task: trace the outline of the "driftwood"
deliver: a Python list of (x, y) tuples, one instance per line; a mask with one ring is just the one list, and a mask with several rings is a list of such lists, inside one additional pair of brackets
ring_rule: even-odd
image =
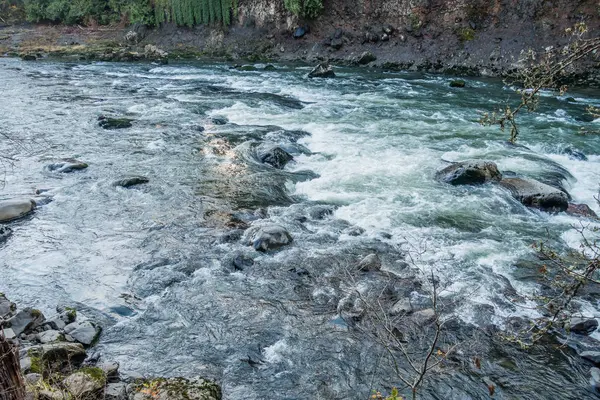
[(11, 343), (5, 338), (0, 323), (0, 400), (23, 400), (25, 397), (25, 388), (20, 369), (18, 350), (17, 346)]

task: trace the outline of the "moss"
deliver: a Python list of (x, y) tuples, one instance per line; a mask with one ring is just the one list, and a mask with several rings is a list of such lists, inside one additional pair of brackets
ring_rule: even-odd
[(32, 373), (42, 374), (43, 370), (43, 366), (41, 357), (37, 354), (34, 352), (30, 350), (29, 352), (28, 350), (28, 356), (29, 356), (31, 360), (31, 364), (30, 371)]
[(30, 315), (34, 318), (38, 318), (44, 315), (42, 313), (40, 310), (36, 309), (32, 309), (30, 313)]
[(73, 322), (76, 320), (77, 316), (77, 312), (75, 308), (67, 307), (65, 307), (65, 312), (68, 318), (69, 322)]
[(461, 42), (470, 41), (471, 41), (475, 39), (475, 32), (472, 28), (468, 27), (462, 27), (464, 28), (459, 28), (456, 32), (457, 35)]
[(78, 372), (84, 373), (94, 380), (104, 386), (106, 383), (107, 379), (106, 375), (102, 369), (97, 367), (85, 367), (76, 372)]

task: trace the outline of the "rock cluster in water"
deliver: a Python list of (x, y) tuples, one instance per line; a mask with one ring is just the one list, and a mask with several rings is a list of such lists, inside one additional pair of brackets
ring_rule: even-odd
[(21, 371), (24, 376), (27, 398), (53, 400), (69, 399), (104, 400), (221, 400), (221, 389), (216, 383), (202, 378), (175, 378), (135, 379), (121, 376), (118, 362), (103, 361), (98, 353), (88, 354), (87, 349), (94, 345), (101, 333), (101, 328), (95, 323), (82, 316), (73, 308), (59, 307), (56, 314), (47, 319), (40, 310), (29, 308), (18, 309), (15, 303), (8, 300), (4, 294), (0, 294), (0, 326), (3, 338), (19, 348)]

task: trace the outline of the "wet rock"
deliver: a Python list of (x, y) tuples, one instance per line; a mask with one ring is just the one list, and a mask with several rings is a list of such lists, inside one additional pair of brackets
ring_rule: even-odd
[(328, 217), (332, 216), (335, 210), (335, 207), (327, 205), (316, 205), (318, 206), (311, 207), (308, 212), (309, 215), (311, 219), (316, 220), (322, 220)]
[(452, 185), (476, 185), (491, 182), (496, 182), (502, 180), (502, 175), (498, 169), (496, 164), (492, 162), (480, 161), (465, 161), (452, 164), (436, 173), (436, 179)]
[(276, 71), (277, 69), (274, 65), (270, 64), (268, 64), (262, 69), (265, 71)]
[(16, 336), (26, 333), (34, 329), (42, 324), (45, 320), (44, 315), (38, 310), (30, 308), (25, 308), (18, 312), (12, 317), (8, 319), (7, 323), (8, 327), (12, 328)]
[(273, 225), (260, 226), (250, 227), (246, 233), (247, 244), (253, 246), (255, 250), (264, 252), (277, 249), (283, 246), (291, 244), (293, 240), (288, 231), (282, 226), (273, 224)]
[(242, 254), (238, 254), (233, 257), (232, 263), (234, 270), (238, 271), (242, 271), (245, 269), (254, 265), (254, 260), (251, 258)]
[(365, 229), (361, 228), (363, 227), (356, 226), (352, 226), (344, 230), (343, 233), (350, 236), (359, 236), (365, 233)]
[(571, 332), (583, 335), (589, 335), (595, 331), (598, 327), (598, 321), (594, 318), (571, 318), (569, 325), (570, 332)]
[(356, 60), (356, 64), (361, 65), (365, 65), (370, 63), (374, 61), (376, 61), (377, 57), (373, 54), (370, 52), (363, 52)]
[(557, 212), (566, 211), (568, 207), (568, 196), (561, 190), (532, 179), (514, 178), (506, 178), (501, 181), (500, 185), (509, 190), (514, 197), (526, 206), (549, 212)]
[(237, 65), (233, 68), (239, 71), (257, 71), (258, 69), (253, 65)]
[(369, 254), (361, 260), (358, 264), (358, 269), (362, 271), (376, 271), (381, 269), (382, 264), (380, 259), (378, 255), (376, 254)]
[(592, 362), (597, 365), (600, 365), (600, 351), (584, 351), (579, 354), (582, 358)]
[(37, 57), (33, 54), (25, 54), (20, 56), (23, 61), (36, 61), (37, 59)]
[(463, 88), (466, 86), (466, 82), (463, 80), (452, 80), (450, 83), (450, 87), (455, 88)]
[(214, 117), (212, 117), (211, 120), (212, 124), (217, 125), (225, 125), (229, 122), (227, 118), (226, 117), (216, 116)]
[(127, 399), (127, 391), (126, 393), (127, 385), (121, 382), (115, 383), (110, 383), (106, 386), (104, 394), (104, 400), (123, 400)]
[(113, 181), (113, 186), (117, 187), (121, 187), (128, 188), (137, 185), (144, 184), (149, 182), (149, 178), (142, 176), (132, 176), (128, 177), (125, 177), (121, 179), (114, 182)]
[(87, 368), (82, 371), (71, 374), (62, 381), (64, 385), (72, 396), (76, 399), (91, 399), (98, 398), (103, 391), (106, 382), (106, 378), (101, 370), (97, 368)]
[[(187, 379), (181, 378), (171, 378), (167, 379), (142, 380), (137, 382), (129, 395), (129, 400), (220, 400), (222, 397), (221, 389), (216, 383), (200, 378)], [(154, 393), (148, 394), (143, 389), (149, 387), (154, 388)]]
[(407, 314), (411, 313), (413, 309), (411, 304), (410, 299), (406, 298), (407, 299), (402, 299), (398, 301), (394, 304), (390, 310), (390, 315), (394, 316)]
[(88, 164), (72, 158), (66, 158), (68, 159), (63, 159), (55, 163), (51, 164), (46, 167), (49, 171), (63, 173), (70, 173), (78, 170), (82, 170), (88, 168)]
[(108, 380), (112, 380), (119, 377), (119, 368), (120, 366), (118, 362), (107, 362), (97, 366), (101, 369)]
[(11, 316), (15, 313), (17, 309), (16, 304), (7, 299), (5, 295), (2, 293), (0, 293), (0, 319), (5, 319), (10, 316)]
[(600, 369), (595, 367), (594, 367), (590, 369), (590, 376), (591, 374), (590, 383), (591, 385), (595, 390), (600, 391)]
[(305, 28), (303, 27), (299, 27), (294, 30), (293, 37), (294, 39), (298, 39), (304, 37), (307, 32)]
[(37, 334), (37, 338), (41, 344), (46, 344), (54, 342), (55, 342), (60, 340), (62, 335), (60, 331), (56, 330), (46, 330), (48, 331), (41, 332)]
[(78, 342), (86, 346), (88, 346), (95, 342), (99, 336), (101, 332), (101, 328), (88, 321), (85, 321), (81, 323), (76, 322), (68, 325), (65, 327), (65, 331)]
[(98, 119), (100, 127), (107, 130), (111, 130), (124, 129), (132, 127), (132, 119), (124, 118), (113, 118), (104, 116), (100, 116)]
[(287, 163), (293, 160), (293, 156), (284, 150), (280, 147), (275, 147), (270, 149), (259, 155), (261, 162), (268, 164), (274, 167), (279, 169), (283, 169)]
[(598, 219), (598, 215), (586, 204), (579, 204), (569, 203), (566, 213), (570, 215), (589, 218)]
[(11, 228), (4, 226), (0, 226), (0, 243), (4, 242), (5, 241), (11, 236), (13, 231), (12, 230)]
[(86, 353), (84, 348), (81, 344), (64, 342), (56, 342), (58, 343), (46, 344), (30, 348), (27, 353), (29, 358), (35, 361), (36, 367), (51, 372), (58, 372), (72, 369), (78, 367), (86, 359)]
[(588, 161), (588, 159), (586, 155), (582, 152), (576, 149), (569, 147), (568, 147), (564, 150), (564, 154), (568, 155), (570, 159), (575, 160), (584, 161)]
[(310, 78), (332, 78), (336, 76), (334, 72), (332, 67), (327, 63), (322, 63), (318, 65), (308, 74), (309, 79)]
[(0, 223), (15, 220), (23, 217), (31, 213), (35, 208), (35, 202), (30, 199), (14, 199), (8, 200), (0, 201)]

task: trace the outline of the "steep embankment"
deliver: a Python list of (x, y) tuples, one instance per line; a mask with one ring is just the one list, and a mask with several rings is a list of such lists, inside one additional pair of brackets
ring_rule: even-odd
[[(230, 28), (200, 26), (192, 29), (169, 25), (153, 30), (137, 27), (137, 40), (128, 42), (124, 39), (129, 28), (120, 28), (96, 30), (78, 27), (5, 27), (0, 30), (0, 52), (19, 52), (39, 49), (73, 53), (82, 51), (78, 45), (129, 46), (134, 48), (151, 43), (182, 57), (206, 56), (233, 59), (296, 61), (300, 60), (310, 62), (326, 59), (338, 63), (355, 62), (364, 51), (370, 51), (376, 59), (369, 64), (392, 69), (412, 69), (469, 74), (495, 75), (514, 66), (522, 50), (530, 48), (539, 49), (560, 45), (568, 40), (563, 31), (578, 22), (585, 22), (593, 35), (600, 25), (598, 2), (594, 0), (557, 0), (553, 1), (481, 0), (324, 0), (324, 12), (317, 20), (306, 21), (290, 14), (284, 9), (282, 0), (240, 0), (237, 18)], [(599, 71), (597, 66), (587, 65), (586, 72), (598, 81)], [(307, 32), (299, 38), (292, 37), (296, 27), (305, 27)]]

